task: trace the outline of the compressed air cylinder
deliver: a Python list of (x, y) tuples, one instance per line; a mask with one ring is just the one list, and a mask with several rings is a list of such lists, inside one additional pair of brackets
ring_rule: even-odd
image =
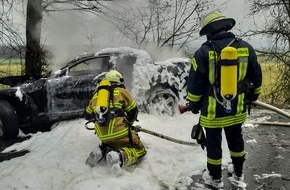
[(231, 99), (236, 96), (237, 92), (237, 70), (238, 64), (237, 49), (233, 47), (225, 47), (221, 52), (221, 64), (220, 83), (220, 91), (222, 96), (227, 99)]
[(105, 110), (102, 112), (106, 112), (108, 107), (109, 107), (109, 101), (110, 95), (109, 88), (111, 85), (110, 81), (106, 80), (102, 80), (99, 85), (98, 96), (96, 104), (96, 107), (103, 108), (99, 110)]

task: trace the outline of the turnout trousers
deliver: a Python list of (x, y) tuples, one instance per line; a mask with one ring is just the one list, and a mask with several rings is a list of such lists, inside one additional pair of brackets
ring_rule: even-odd
[(220, 179), (222, 176), (222, 167), (221, 169), (222, 161), (222, 129), (224, 129), (225, 135), (230, 153), (233, 165), (234, 165), (234, 170), (237, 175), (241, 175), (243, 171), (243, 164), (245, 160), (244, 142), (242, 132), (242, 127), (241, 129), (242, 124), (234, 125), (222, 128), (206, 128), (207, 148), (207, 167), (211, 176), (215, 179)]
[(140, 140), (140, 138), (138, 134), (134, 131), (132, 129), (131, 136), (132, 134), (132, 139), (131, 143), (128, 136), (112, 141), (106, 142), (105, 143), (105, 144), (114, 150), (121, 150), (123, 151), (124, 161), (124, 166), (128, 166), (133, 164), (137, 162), (146, 155), (147, 152), (144, 146)]

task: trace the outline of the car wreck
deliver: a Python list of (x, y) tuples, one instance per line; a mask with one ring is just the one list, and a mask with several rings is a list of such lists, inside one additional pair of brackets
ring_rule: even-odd
[(55, 71), (50, 71), (46, 76), (12, 76), (0, 78), (0, 83), (11, 86), (11, 87), (0, 90), (0, 138), (5, 139), (9, 139), (17, 137), (19, 133), (19, 129), (26, 133), (37, 131), (49, 130), (53, 123), (57, 121), (82, 117), (84, 110), (88, 103), (91, 96), (96, 89), (99, 81), (104, 77), (105, 73), (112, 69), (117, 69), (123, 74), (126, 87), (132, 94), (140, 110), (154, 114), (162, 114), (173, 115), (177, 113), (177, 103), (184, 100), (187, 77), (187, 73), (190, 66), (189, 58), (175, 58), (160, 62), (154, 62), (147, 52), (143, 50), (139, 50), (127, 47), (120, 48), (107, 48), (93, 54), (87, 54), (80, 56), (69, 62), (63, 67)]

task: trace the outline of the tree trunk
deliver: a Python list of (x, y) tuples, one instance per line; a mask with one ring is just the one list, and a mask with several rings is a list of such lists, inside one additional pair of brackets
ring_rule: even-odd
[(42, 55), (42, 50), (40, 46), (41, 31), (42, 17), (42, 0), (28, 0), (27, 5), (26, 29), (26, 44), (25, 65), (25, 71), (26, 75), (41, 75), (41, 68), (42, 62), (41, 64), (43, 53)]

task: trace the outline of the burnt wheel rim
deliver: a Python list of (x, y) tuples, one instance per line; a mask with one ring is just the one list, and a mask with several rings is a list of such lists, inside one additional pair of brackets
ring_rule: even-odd
[(148, 105), (149, 112), (154, 114), (169, 115), (174, 115), (176, 112), (175, 107), (176, 109), (176, 98), (170, 94), (166, 93), (158, 93), (154, 97), (153, 96), (149, 102), (149, 107)]

